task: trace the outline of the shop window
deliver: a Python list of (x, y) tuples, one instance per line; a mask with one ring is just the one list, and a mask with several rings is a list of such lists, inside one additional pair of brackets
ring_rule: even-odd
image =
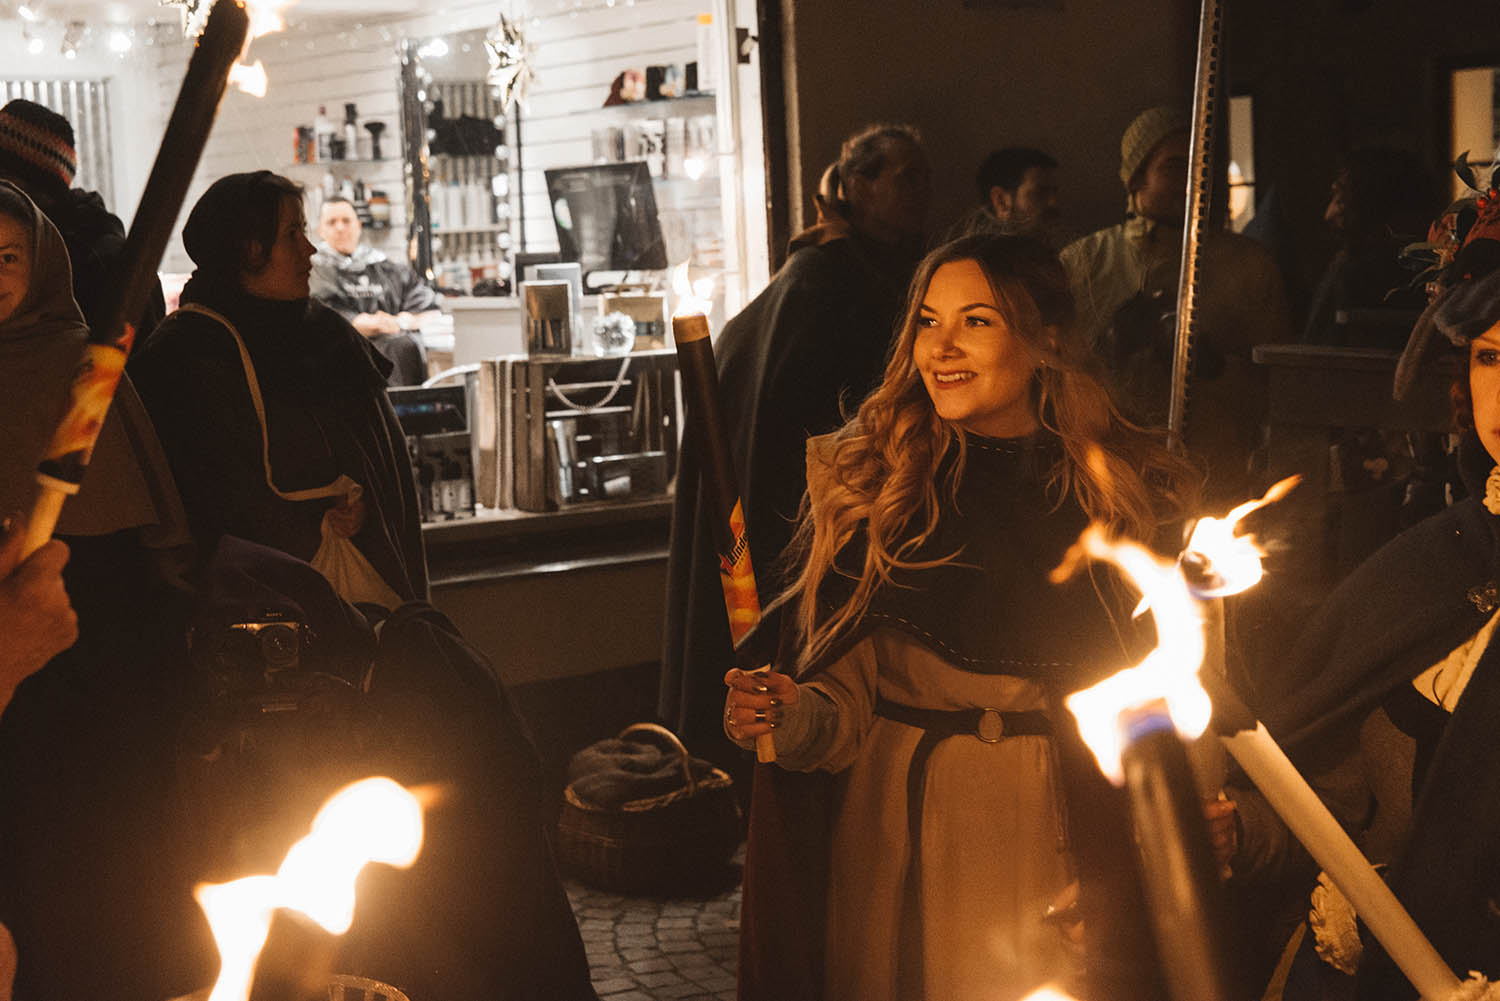
[(0, 104), (19, 97), (43, 105), (67, 118), (74, 130), (78, 167), (73, 183), (75, 187), (99, 192), (108, 206), (113, 204), (113, 166), (111, 152), (109, 81), (96, 79), (44, 80), (0, 79)]
[(1253, 217), (1255, 210), (1255, 173), (1253, 119), (1253, 97), (1247, 96), (1230, 97), (1228, 118), (1228, 197), (1230, 225), (1235, 232), (1241, 232)]
[[(1500, 145), (1500, 66), (1487, 65), (1454, 70), (1451, 75), (1451, 92), (1450, 113), (1451, 141), (1448, 155), (1450, 160), (1467, 152), (1469, 163), (1479, 169), (1479, 177), (1485, 177), (1497, 158), (1497, 149)], [(1452, 195), (1459, 197), (1469, 193), (1454, 174)]]

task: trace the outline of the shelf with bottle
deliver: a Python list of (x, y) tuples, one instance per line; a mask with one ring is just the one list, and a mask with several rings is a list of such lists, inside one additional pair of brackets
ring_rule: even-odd
[(513, 266), (509, 251), (508, 232), (499, 240), (479, 240), (471, 236), (454, 239), (441, 239), (439, 234), (435, 234), (433, 268), (437, 282), (442, 288), (463, 294), (509, 294), (513, 275)]
[(716, 107), (716, 93), (709, 91), (686, 93), (680, 96), (646, 100), (631, 101), (566, 112), (562, 117), (579, 117), (605, 115), (632, 117), (650, 117), (681, 116), (693, 113), (713, 113)]

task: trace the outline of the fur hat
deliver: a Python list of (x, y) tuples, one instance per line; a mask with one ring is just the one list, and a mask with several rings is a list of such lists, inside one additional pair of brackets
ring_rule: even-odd
[(1133, 178), (1161, 142), (1175, 133), (1188, 131), (1191, 126), (1189, 116), (1179, 109), (1167, 106), (1159, 106), (1145, 110), (1134, 119), (1125, 131), (1121, 141), (1121, 155), (1120, 178), (1128, 189)]
[(71, 187), (77, 168), (74, 131), (66, 118), (42, 105), (23, 99), (15, 99), (0, 107), (0, 173), (12, 177), (24, 185), (33, 185), (49, 192), (65, 191)]

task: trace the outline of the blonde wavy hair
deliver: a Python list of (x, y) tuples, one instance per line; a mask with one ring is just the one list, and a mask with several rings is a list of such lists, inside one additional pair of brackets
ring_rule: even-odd
[[(1048, 488), (1056, 506), (1073, 496), (1086, 515), (1116, 535), (1148, 540), (1162, 524), (1188, 508), (1196, 488), (1191, 466), (1162, 447), (1159, 437), (1126, 422), (1112, 402), (1092, 354), (1076, 332), (1068, 279), (1054, 252), (1036, 240), (1016, 236), (974, 235), (955, 240), (928, 254), (917, 271), (882, 382), (814, 460), (825, 468), (809, 470), (812, 490), (804, 499), (787, 561), (798, 572), (784, 599), (794, 603), (800, 651), (796, 667), (799, 671), (813, 664), (866, 610), (879, 586), (890, 583), (892, 571), (928, 568), (957, 560), (957, 552), (935, 560), (912, 560), (911, 555), (935, 533), (944, 498), (952, 501), (963, 473), (967, 451), (963, 434), (937, 414), (913, 357), (922, 304), (934, 274), (946, 263), (972, 260), (984, 271), (1002, 317), (1036, 363), (1030, 390), (1039, 424), (1061, 439), (1061, 457), (1048, 474)], [(820, 608), (817, 594), (837, 555), (863, 522), (868, 540), (861, 575), (849, 599), (832, 611)]]

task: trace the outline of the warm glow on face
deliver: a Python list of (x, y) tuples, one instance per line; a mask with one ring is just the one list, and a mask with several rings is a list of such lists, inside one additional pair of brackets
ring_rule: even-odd
[(1276, 483), (1258, 500), (1246, 502), (1234, 508), (1223, 518), (1204, 517), (1195, 524), (1183, 554), (1183, 561), (1192, 564), (1198, 580), (1194, 580), (1193, 589), (1200, 597), (1219, 597), (1239, 593), (1255, 585), (1263, 575), (1262, 559), (1264, 552), (1252, 535), (1234, 535), (1239, 522), (1252, 512), (1284, 497), (1301, 479), (1293, 475)]
[(1097, 523), (1086, 530), (1053, 575), (1054, 582), (1068, 578), (1087, 558), (1115, 564), (1143, 595), (1136, 614), (1151, 610), (1159, 644), (1139, 665), (1121, 671), (1090, 688), (1068, 696), (1065, 703), (1078, 720), (1081, 736), (1096, 756), (1102, 771), (1116, 783), (1123, 782), (1121, 713), (1163, 701), (1175, 727), (1184, 737), (1195, 738), (1205, 730), (1213, 709), (1196, 676), (1206, 650), (1202, 612), (1175, 562), (1164, 560), (1138, 544), (1126, 541), (1111, 542)]
[(689, 261), (684, 261), (672, 270), (672, 283), (674, 295), (677, 301), (673, 314), (673, 318), (690, 315), (707, 315), (711, 308), (715, 282), (711, 276), (689, 281)]
[(389, 778), (369, 778), (345, 787), (326, 802), (314, 819), (309, 835), (291, 847), (276, 876), (256, 875), (222, 884), (199, 884), (194, 894), (206, 915), (221, 956), (221, 972), (208, 1001), (247, 1001), (256, 961), (268, 935), (274, 909), (284, 907), (300, 911), (332, 934), (344, 934), (353, 921), (355, 880), (365, 864), (376, 862), (407, 869), (419, 855), (423, 834), (422, 805), (414, 795)]

